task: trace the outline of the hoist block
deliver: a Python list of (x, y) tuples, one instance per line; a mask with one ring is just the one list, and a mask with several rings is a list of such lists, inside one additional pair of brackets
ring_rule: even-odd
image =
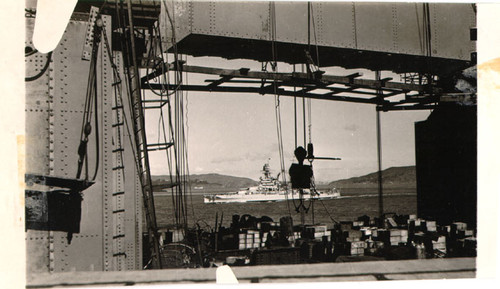
[(310, 189), (311, 185), (311, 178), (313, 175), (312, 167), (308, 165), (298, 164), (295, 163), (290, 166), (289, 173), (291, 178), (292, 188), (295, 189)]

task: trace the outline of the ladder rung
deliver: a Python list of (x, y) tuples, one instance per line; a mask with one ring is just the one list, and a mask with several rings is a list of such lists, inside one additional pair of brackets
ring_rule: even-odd
[(126, 258), (127, 254), (123, 252), (118, 252), (120, 253), (115, 253), (114, 252), (113, 257), (124, 256), (125, 256)]
[(113, 124), (112, 127), (116, 127), (121, 126), (125, 123), (121, 122), (119, 123)]
[(161, 147), (149, 149), (147, 150), (148, 152), (155, 151), (166, 150), (170, 148), (170, 146), (165, 146), (167, 147)]
[(146, 103), (153, 103), (158, 102), (163, 103), (167, 103), (170, 101), (167, 99), (152, 99), (148, 100), (144, 100), (141, 102)]
[(125, 234), (121, 234), (113, 236), (113, 239), (116, 239), (125, 237)]
[(124, 169), (124, 166), (119, 166), (117, 167), (113, 167), (112, 169), (113, 171), (121, 169)]
[(118, 81), (112, 84), (112, 86), (117, 86), (115, 85), (121, 84), (121, 80)]
[(123, 109), (123, 106), (119, 105), (121, 106), (118, 106), (112, 107), (112, 110)]
[(123, 148), (120, 148), (112, 150), (113, 153), (119, 152), (123, 152), (125, 150)]
[(114, 209), (113, 214), (119, 213), (122, 213), (126, 211), (124, 209), (120, 209), (119, 210), (115, 210)]
[(126, 193), (123, 191), (118, 191), (120, 192), (116, 192), (112, 194), (114, 196), (123, 195)]
[[(147, 146), (148, 148), (153, 147), (158, 147), (157, 150), (160, 147), (165, 146), (167, 148), (171, 147), (175, 143), (168, 142), (167, 143), (163, 143), (151, 144), (147, 144)], [(149, 148), (148, 150), (150, 150)]]

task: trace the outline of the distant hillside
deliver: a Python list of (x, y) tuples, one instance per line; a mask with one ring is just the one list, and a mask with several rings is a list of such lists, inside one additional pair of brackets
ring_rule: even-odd
[[(231, 176), (212, 173), (208, 174), (190, 175), (191, 189), (202, 189), (205, 191), (217, 190), (218, 191), (232, 191), (244, 188), (258, 185), (258, 182), (248, 178)], [(391, 188), (416, 188), (416, 179), (415, 166), (408, 166), (406, 167), (392, 167), (387, 169), (382, 172), (384, 187)], [(363, 176), (350, 178), (350, 179), (339, 180), (328, 183), (327, 187), (348, 188), (376, 188), (378, 185), (378, 174), (375, 172)], [(154, 190), (159, 191), (170, 184), (169, 177), (164, 174), (159, 176), (152, 176)]]
[[(258, 182), (248, 178), (230, 176), (218, 174), (200, 174), (198, 175), (190, 175), (191, 186), (192, 188), (196, 187), (206, 189), (232, 189), (236, 190), (242, 188), (258, 185)], [(157, 189), (169, 184), (170, 182), (168, 176), (163, 175), (161, 176), (153, 176), (153, 186)]]
[[(382, 171), (383, 184), (385, 187), (400, 188), (412, 188), (416, 187), (416, 171), (415, 166), (408, 166), (404, 167), (392, 167)], [(370, 188), (378, 186), (378, 173), (374, 172), (363, 176), (346, 179), (330, 182), (329, 185), (331, 187), (344, 188)]]

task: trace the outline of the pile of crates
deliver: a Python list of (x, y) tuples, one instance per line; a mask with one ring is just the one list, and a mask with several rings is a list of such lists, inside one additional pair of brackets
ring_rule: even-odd
[(395, 215), (394, 217), (386, 218), (383, 223), (383, 229), (376, 225), (380, 220), (371, 220), (365, 216), (361, 217), (356, 221), (352, 222), (342, 222), (337, 225), (335, 229), (331, 231), (331, 239), (339, 255), (358, 256), (371, 255), (375, 255), (383, 249), (388, 249), (396, 247), (413, 247), (421, 258), (427, 258), (453, 256), (475, 256), (476, 242), (474, 230), (467, 230), (467, 224), (460, 222), (456, 222), (448, 226), (438, 226), (435, 221), (418, 218), (414, 215)]
[(347, 242), (347, 251), (349, 255), (354, 256), (364, 256), (365, 252), (365, 251), (368, 247), (368, 242), (362, 241), (354, 241), (352, 242)]
[(246, 228), (238, 228), (236, 234), (237, 234), (238, 248), (239, 250), (252, 249), (264, 248), (268, 239), (277, 239), (283, 236), (288, 240), (287, 246), (293, 246), (295, 240), (300, 238), (300, 232), (289, 232), (293, 230), (293, 225), (289, 219), (283, 219), (278, 222), (269, 221), (261, 222), (257, 222), (254, 227)]
[(372, 235), (375, 241), (376, 240), (382, 242), (387, 245), (392, 246), (404, 246), (407, 244), (408, 240), (408, 230), (406, 229), (377, 229), (372, 231), (375, 233)]
[(302, 231), (303, 232), (294, 232), (296, 237), (302, 238), (313, 239), (320, 241), (326, 240), (327, 241), (331, 241), (331, 230), (328, 230), (327, 225), (306, 225)]
[[(419, 218), (415, 215), (394, 215), (383, 220), (373, 219), (363, 216), (352, 222), (343, 222), (336, 224), (331, 228), (324, 224), (294, 226), (289, 218), (281, 218), (279, 222), (266, 221), (258, 222), (249, 228), (238, 228), (232, 231), (234, 235), (235, 247), (241, 250), (249, 250), (254, 253), (259, 251), (257, 259), (260, 264), (271, 264), (265, 251), (295, 247), (300, 253), (301, 262), (334, 261), (337, 256), (374, 256), (381, 257), (398, 254), (395, 258), (406, 258), (412, 254), (409, 258), (430, 258), (451, 256), (456, 257), (475, 256), (476, 244), (475, 231), (467, 228), (467, 224), (460, 222), (456, 222), (448, 226), (439, 226), (435, 221)], [(279, 252), (275, 256), (281, 256)]]
[(449, 236), (449, 243), (453, 246), (452, 255), (455, 257), (476, 256), (477, 240), (475, 236), (475, 231), (467, 228), (467, 224), (462, 222), (456, 222), (447, 227), (446, 225), (446, 229)]

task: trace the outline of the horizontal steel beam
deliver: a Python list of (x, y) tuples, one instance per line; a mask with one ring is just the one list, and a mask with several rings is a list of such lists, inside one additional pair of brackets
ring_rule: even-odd
[(439, 106), (436, 104), (417, 104), (415, 105), (406, 105), (402, 106), (400, 105), (396, 106), (392, 105), (387, 105), (377, 106), (376, 109), (378, 111), (385, 111), (383, 112), (392, 111), (396, 111), (417, 110), (429, 110), (437, 108)]
[(314, 157), (311, 159), (318, 160), (341, 160), (341, 158), (335, 157)]
[(95, 183), (92, 181), (77, 179), (68, 178), (43, 175), (31, 174), (25, 174), (25, 183), (29, 185), (34, 184), (38, 184), (43, 185), (49, 187), (55, 187), (66, 188), (78, 191), (83, 191)]

